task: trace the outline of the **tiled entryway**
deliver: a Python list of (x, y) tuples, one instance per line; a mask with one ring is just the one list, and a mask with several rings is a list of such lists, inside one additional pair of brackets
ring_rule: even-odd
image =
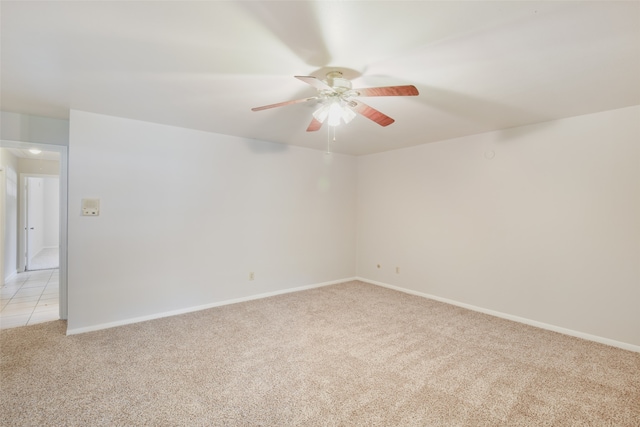
[(59, 319), (59, 269), (52, 269), (20, 273), (0, 287), (0, 329), (4, 329), (35, 324)]
[(44, 248), (29, 261), (29, 265), (28, 269), (32, 271), (38, 270), (55, 269), (59, 268), (59, 247), (53, 247), (51, 248)]

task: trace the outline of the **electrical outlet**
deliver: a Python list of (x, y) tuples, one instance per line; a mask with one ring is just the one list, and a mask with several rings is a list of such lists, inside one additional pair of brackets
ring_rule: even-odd
[(399, 274), (400, 272), (400, 267), (396, 267), (396, 273)]
[(381, 267), (381, 265), (379, 264), (377, 264), (377, 268), (380, 269)]
[(254, 277), (254, 272), (250, 272), (249, 275), (249, 280), (254, 280), (255, 276)]

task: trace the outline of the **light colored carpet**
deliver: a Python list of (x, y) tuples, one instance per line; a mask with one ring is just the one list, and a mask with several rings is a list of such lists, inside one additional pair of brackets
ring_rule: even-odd
[(444, 426), (640, 426), (640, 354), (573, 338), (360, 282), (351, 282), (116, 328), (67, 337), (63, 321), (0, 331), (0, 425), (12, 426)]
[(27, 267), (29, 271), (49, 269), (54, 269), (59, 267), (59, 248), (44, 248), (37, 254), (32, 258)]

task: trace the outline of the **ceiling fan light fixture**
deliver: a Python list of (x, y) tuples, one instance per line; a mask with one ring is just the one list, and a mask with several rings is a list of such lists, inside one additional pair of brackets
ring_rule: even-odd
[(313, 112), (313, 117), (317, 120), (322, 123), (326, 120), (329, 113), (330, 104), (324, 103), (320, 108)]
[(342, 107), (342, 118), (346, 125), (348, 123), (356, 117), (356, 114), (352, 109), (345, 105), (345, 106)]
[(337, 102), (332, 102), (329, 107), (328, 112), (328, 125), (334, 127), (339, 125), (343, 114), (343, 109), (341, 105)]
[(336, 99), (324, 104), (312, 114), (317, 121), (323, 123), (327, 120), (328, 125), (334, 127), (340, 125), (342, 119), (346, 125), (356, 116), (356, 113), (341, 101)]

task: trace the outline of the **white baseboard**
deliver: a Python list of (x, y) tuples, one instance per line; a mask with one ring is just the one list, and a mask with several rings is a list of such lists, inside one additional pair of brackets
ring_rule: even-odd
[(5, 283), (13, 279), (17, 276), (18, 273), (16, 269), (15, 271), (14, 271), (4, 278), (4, 283)]
[(259, 299), (290, 293), (342, 283), (349, 281), (358, 280), (356, 277), (342, 279), (320, 283), (259, 294), (196, 306), (138, 317), (126, 319), (84, 327), (71, 329), (67, 329), (66, 335), (72, 335), (89, 332), (121, 326), (167, 317), (228, 305)]
[(449, 304), (478, 312), (513, 321), (567, 335), (631, 351), (640, 353), (640, 346), (585, 333), (553, 325), (533, 320), (496, 311), (436, 296), (388, 284), (367, 279), (357, 276), (356, 280), (375, 285), (426, 298)]

